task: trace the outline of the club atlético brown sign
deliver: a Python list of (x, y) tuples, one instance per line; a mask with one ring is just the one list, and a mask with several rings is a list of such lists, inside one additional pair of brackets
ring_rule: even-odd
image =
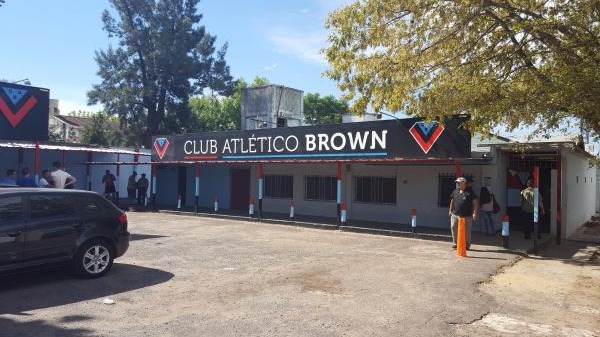
[(470, 134), (459, 126), (459, 118), (453, 118), (443, 122), (426, 122), (419, 119), (409, 118), (405, 119), (295, 127), (289, 127), (236, 131), (195, 133), (180, 135), (167, 135), (153, 137), (152, 161), (157, 162), (176, 162), (249, 161), (318, 160), (419, 158), (464, 158), (470, 156)]

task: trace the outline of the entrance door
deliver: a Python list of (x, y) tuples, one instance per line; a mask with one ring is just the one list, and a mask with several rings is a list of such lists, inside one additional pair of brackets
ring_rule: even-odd
[(534, 167), (539, 167), (539, 193), (545, 209), (545, 215), (539, 217), (539, 228), (541, 233), (550, 233), (551, 218), (551, 214), (556, 214), (551, 208), (552, 204), (552, 200), (556, 198), (556, 190), (552, 189), (551, 171), (556, 170), (557, 153), (512, 153), (509, 158), (507, 177), (507, 214), (510, 218), (510, 224), (511, 228), (522, 230), (524, 224), (529, 219), (523, 219), (523, 215), (521, 211), (521, 205), (520, 192), (525, 186), (526, 181), (530, 178)]
[(177, 188), (177, 194), (182, 196), (181, 204), (182, 208), (185, 206), (186, 194), (187, 169), (186, 167), (185, 167), (178, 167), (178, 171), (177, 180), (178, 181)]
[(231, 210), (247, 210), (249, 205), (250, 189), (250, 169), (246, 168), (231, 168)]

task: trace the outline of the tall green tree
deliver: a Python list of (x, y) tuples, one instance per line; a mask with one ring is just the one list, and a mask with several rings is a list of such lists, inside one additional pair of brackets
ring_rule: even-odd
[(550, 130), (558, 127), (560, 123), (574, 118), (583, 122), (586, 127), (600, 134), (600, 0), (466, 1), (379, 0), (361, 0), (333, 12), (329, 17), (326, 26), (331, 30), (330, 45), (324, 52), (331, 66), (327, 73), (345, 93), (355, 111), (364, 112), (370, 107), (376, 111), (384, 110), (431, 118), (465, 112), (471, 114), (470, 127), (472, 131), (487, 132), (496, 125), (502, 124), (511, 129), (525, 125), (537, 125), (539, 130)]
[(102, 103), (109, 114), (118, 116), (127, 134), (138, 138), (129, 141), (149, 146), (153, 134), (177, 132), (189, 123), (190, 117), (189, 100), (190, 96), (201, 93), (206, 89), (225, 95), (231, 93), (233, 84), (225, 58), (227, 43), (217, 50), (215, 46), (216, 37), (207, 33), (204, 26), (200, 25), (202, 15), (196, 12), (199, 0), (109, 0), (114, 10), (116, 18), (107, 11), (103, 13), (104, 28), (110, 37), (118, 40), (118, 47), (110, 47), (106, 50), (96, 52), (96, 60), (99, 66), (98, 74), (102, 79), (102, 83), (94, 85), (88, 96), (90, 104)]
[(89, 123), (83, 128), (82, 135), (82, 143), (110, 146), (119, 146), (136, 145), (134, 144), (127, 144), (125, 139), (119, 127), (119, 121), (104, 112), (100, 112), (93, 114), (89, 114)]
[(342, 122), (342, 115), (349, 113), (349, 107), (347, 101), (337, 99), (331, 95), (321, 97), (318, 93), (308, 93), (304, 95), (303, 100), (305, 120), (306, 123), (314, 125), (323, 124), (333, 124)]

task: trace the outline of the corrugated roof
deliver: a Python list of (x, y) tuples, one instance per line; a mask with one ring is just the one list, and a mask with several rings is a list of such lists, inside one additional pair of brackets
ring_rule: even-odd
[[(81, 144), (54, 144), (40, 143), (40, 150), (60, 150), (71, 151), (92, 152), (122, 154), (138, 154), (144, 156), (150, 156), (150, 150), (146, 149), (140, 149), (139, 152), (132, 150), (120, 148), (96, 147), (80, 145)], [(0, 148), (14, 148), (35, 149), (35, 143), (22, 142), (0, 141)]]

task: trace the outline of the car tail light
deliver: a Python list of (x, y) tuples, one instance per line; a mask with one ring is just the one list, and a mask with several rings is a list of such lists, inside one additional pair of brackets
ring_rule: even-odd
[(121, 225), (121, 229), (124, 231), (128, 230), (127, 229), (128, 221), (127, 222), (127, 217), (125, 213), (121, 213), (118, 217), (118, 219)]

